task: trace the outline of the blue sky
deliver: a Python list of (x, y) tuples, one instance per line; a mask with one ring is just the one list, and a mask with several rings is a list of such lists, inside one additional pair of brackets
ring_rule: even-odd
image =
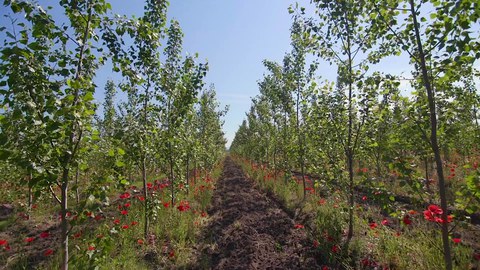
[(214, 83), (216, 87), (218, 98), (223, 105), (230, 105), (230, 110), (225, 119), (224, 129), (229, 145), (251, 104), (250, 98), (258, 94), (257, 81), (261, 79), (264, 71), (262, 60), (266, 59), (280, 61), (289, 49), (290, 40), (289, 31), (292, 20), (287, 8), (296, 2), (291, 0), (229, 0), (225, 1), (217, 0), (171, 0), (169, 16), (179, 21), (185, 34), (184, 42), (186, 51), (199, 53), (201, 58), (207, 58), (211, 69), (207, 78), (208, 83)]
[[(263, 59), (282, 61), (286, 52), (290, 51), (290, 28), (292, 21), (291, 14), (288, 13), (288, 7), (297, 2), (302, 5), (308, 5), (308, 0), (299, 1), (289, 0), (229, 0), (225, 1), (217, 0), (171, 0), (168, 14), (169, 19), (178, 20), (184, 33), (184, 47), (185, 53), (199, 53), (199, 60), (208, 60), (209, 70), (206, 80), (206, 85), (215, 84), (218, 99), (223, 106), (229, 105), (229, 112), (225, 118), (224, 131), (228, 140), (227, 147), (229, 146), (234, 137), (235, 133), (245, 117), (245, 113), (250, 109), (251, 98), (258, 94), (257, 81), (261, 79), (265, 70), (262, 64)], [(143, 1), (138, 1), (138, 5), (124, 5), (120, 6), (122, 1), (112, 1), (111, 3), (115, 12), (122, 14), (141, 14), (143, 10)], [(336, 70), (328, 66), (325, 70), (326, 75), (335, 77)], [(103, 98), (103, 93), (98, 92), (97, 99)], [(99, 79), (99, 86), (105, 85)]]

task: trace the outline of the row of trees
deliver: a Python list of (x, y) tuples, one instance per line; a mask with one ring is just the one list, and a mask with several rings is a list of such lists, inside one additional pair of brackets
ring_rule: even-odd
[[(175, 203), (178, 184), (183, 182), (187, 188), (191, 170), (198, 168), (208, 171), (223, 154), (225, 142), (222, 130), (222, 118), (228, 110), (219, 108), (214, 88), (204, 89), (204, 79), (209, 65), (197, 61), (198, 56), (182, 56), (182, 31), (177, 21), (166, 22), (168, 1), (146, 0), (144, 15), (137, 18), (109, 14), (110, 4), (102, 0), (58, 1), (67, 19), (62, 24), (36, 3), (6, 0), (3, 4), (12, 10), (11, 25), (0, 28), (5, 37), (1, 52), (0, 69), (1, 112), (0, 117), (0, 156), (5, 166), (26, 176), (23, 184), (30, 190), (29, 204), (46, 191), (60, 204), (62, 256), (62, 269), (68, 269), (68, 241), (71, 228), (67, 218), (69, 212), (90, 207), (92, 201), (108, 202), (111, 188), (125, 188), (141, 176), (143, 184), (145, 239), (148, 233), (149, 222), (156, 208), (147, 195), (147, 181), (162, 174), (167, 175), (171, 189), (171, 202)], [(108, 60), (122, 79), (117, 85), (112, 80), (106, 84), (103, 117), (96, 116), (97, 106), (94, 99), (96, 73)], [(118, 89), (127, 95), (124, 102), (116, 102), (115, 98)], [(68, 203), (68, 198), (76, 198), (75, 207)]]
[[(458, 155), (465, 164), (474, 160), (480, 138), (477, 110), (480, 100), (473, 80), (479, 76), (473, 65), (479, 58), (480, 37), (477, 30), (480, 20), (479, 5), (473, 1), (416, 1), (412, 0), (358, 1), (330, 1), (312, 0), (315, 17), (308, 18), (305, 8), (290, 8), (294, 21), (291, 30), (292, 51), (286, 55), (282, 63), (264, 62), (267, 72), (259, 83), (260, 95), (253, 99), (251, 110), (237, 132), (231, 148), (232, 152), (263, 163), (269, 163), (276, 171), (305, 170), (320, 176), (327, 182), (342, 179), (348, 192), (349, 222), (346, 246), (353, 236), (353, 215), (355, 190), (354, 167), (369, 163), (379, 179), (386, 179), (392, 170), (396, 170), (405, 182), (418, 189), (420, 178), (412, 177), (419, 172), (417, 165), (424, 166), (426, 181), (433, 177), (438, 183), (438, 196), (442, 209), (446, 209), (453, 201), (480, 200), (478, 186), (467, 182), (455, 196), (450, 188), (451, 184), (445, 177), (443, 167)], [(410, 78), (368, 70), (385, 58), (396, 55), (409, 56), (412, 72)], [(335, 84), (327, 81), (319, 83), (314, 76), (321, 61), (337, 66), (337, 80)], [(448, 238), (448, 222), (441, 224), (446, 269), (452, 269), (452, 262)], [(402, 82), (408, 82), (414, 90), (404, 95), (400, 94)], [(307, 64), (307, 55), (313, 55), (315, 60)], [(447, 221), (447, 211), (443, 211), (442, 219)], [(469, 181), (478, 182), (478, 177), (470, 177)]]

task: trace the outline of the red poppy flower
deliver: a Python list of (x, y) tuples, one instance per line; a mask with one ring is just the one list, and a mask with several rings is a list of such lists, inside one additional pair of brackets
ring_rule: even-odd
[(190, 206), (188, 201), (182, 201), (179, 203), (179, 207), (178, 205), (177, 209), (182, 212), (187, 211), (190, 209)]
[(370, 260), (368, 258), (364, 258), (361, 260), (361, 264), (365, 267), (370, 266)]
[(173, 250), (169, 252), (169, 257), (172, 258), (175, 256), (175, 252)]
[(403, 223), (406, 225), (410, 225), (412, 223), (412, 219), (411, 221), (409, 215), (405, 215), (403, 219)]
[(40, 235), (41, 238), (48, 238), (50, 236), (49, 232), (42, 232)]
[(207, 215), (207, 213), (205, 212), (201, 212), (201, 217), (206, 217)]
[(102, 219), (104, 217), (100, 214), (96, 214), (98, 215), (95, 215), (95, 220), (98, 221)]
[(409, 210), (408, 212), (410, 215), (414, 215), (417, 214), (417, 211), (413, 210)]
[(447, 218), (447, 223), (451, 223), (453, 220), (453, 215), (448, 215)]
[(126, 210), (122, 210), (121, 213), (123, 215), (127, 215), (128, 213), (128, 211)]
[(128, 225), (124, 225), (123, 224), (122, 229), (128, 229), (130, 227)]
[(90, 251), (94, 251), (95, 249), (95, 247), (90, 245), (88, 247), (89, 252)]
[(148, 184), (147, 182), (147, 189), (150, 189), (148, 190), (152, 189), (153, 185), (153, 184), (149, 182)]
[(294, 227), (296, 229), (303, 229), (304, 227), (304, 225), (300, 224), (295, 224)]
[(4, 250), (8, 251), (12, 249), (11, 248), (9, 245), (6, 245), (4, 248)]
[(387, 219), (383, 219), (381, 223), (382, 225), (387, 226), (389, 223)]
[(77, 232), (79, 233), (74, 234), (74, 238), (80, 238), (82, 234), (80, 233), (82, 232)]
[(367, 200), (367, 196), (363, 196), (362, 199), (364, 201), (366, 201)]
[(427, 210), (426, 210), (422, 213), (424, 213), (424, 218), (427, 220), (431, 221), (435, 221), (435, 216), (431, 211)]
[(120, 195), (120, 199), (127, 199), (131, 197), (130, 193), (126, 192)]
[(480, 262), (480, 253), (477, 253), (473, 255), (473, 256), (475, 260), (479, 260)]
[(138, 196), (138, 199), (141, 201), (145, 201), (145, 197), (141, 196)]
[[(435, 205), (430, 205), (427, 210), (423, 211), (424, 215), (424, 218), (429, 221), (440, 223), (442, 223), (445, 221), (440, 217), (443, 213), (443, 211), (439, 206)], [(453, 221), (453, 217), (452, 215), (448, 215), (447, 217), (447, 221), (445, 222), (449, 223)]]
[(170, 206), (170, 203), (168, 202), (164, 202), (163, 205), (166, 209), (167, 208)]
[(462, 240), (459, 238), (453, 238), (452, 241), (457, 244), (460, 243), (461, 243)]
[(55, 252), (51, 249), (47, 249), (46, 251), (45, 249), (44, 256), (49, 256), (53, 254)]
[(318, 248), (319, 246), (319, 242), (316, 240), (313, 241), (313, 246), (314, 248)]
[(142, 245), (144, 244), (144, 240), (142, 239), (138, 239), (137, 242), (137, 244)]
[(435, 214), (439, 215), (443, 214), (443, 210), (438, 206), (436, 205), (429, 205), (428, 208), (429, 211)]
[(331, 251), (334, 253), (338, 253), (339, 249), (338, 245), (334, 245), (333, 247), (332, 245)]
[(372, 229), (374, 229), (378, 226), (377, 223), (373, 222), (369, 224), (369, 227)]
[(126, 208), (130, 207), (132, 205), (129, 203), (125, 203), (124, 206)]
[(322, 270), (329, 270), (329, 267), (328, 266), (324, 266), (323, 265)]
[(319, 205), (322, 205), (326, 203), (326, 200), (322, 198), (322, 200), (321, 198), (318, 202)]
[(360, 168), (356, 171), (361, 174), (364, 173), (368, 172), (368, 168)]
[(27, 237), (24, 241), (28, 243), (30, 243), (34, 241), (36, 239), (33, 237)]
[(160, 184), (159, 187), (161, 189), (163, 189), (169, 186), (168, 183), (163, 183), (165, 184)]
[(0, 239), (0, 246), (7, 245), (8, 245), (8, 241), (4, 239)]
[(135, 221), (132, 221), (131, 224), (133, 226), (137, 225), (139, 223)]
[(119, 219), (115, 219), (114, 222), (114, 224), (118, 225), (119, 223), (120, 225), (120, 220)]

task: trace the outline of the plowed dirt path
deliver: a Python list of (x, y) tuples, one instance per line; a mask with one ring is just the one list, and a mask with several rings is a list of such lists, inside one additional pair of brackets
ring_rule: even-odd
[(234, 163), (231, 158), (226, 158), (222, 175), (219, 180), (212, 201), (212, 206), (208, 213), (213, 217), (204, 234), (204, 242), (197, 266), (201, 269), (320, 269), (311, 255), (312, 246), (304, 229), (295, 228), (295, 223), (277, 203), (266, 195), (255, 188), (251, 180), (247, 179), (239, 166)]

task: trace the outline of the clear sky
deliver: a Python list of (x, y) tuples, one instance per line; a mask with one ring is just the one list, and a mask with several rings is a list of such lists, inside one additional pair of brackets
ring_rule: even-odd
[[(245, 117), (245, 113), (250, 109), (251, 99), (259, 93), (257, 84), (265, 70), (262, 64), (263, 59), (273, 60), (281, 62), (284, 56), (290, 49), (290, 27), (292, 23), (291, 14), (288, 13), (288, 7), (297, 2), (301, 5), (309, 5), (309, 0), (296, 1), (292, 0), (171, 0), (168, 15), (169, 19), (176, 19), (180, 24), (184, 33), (184, 45), (185, 53), (199, 53), (199, 60), (208, 60), (209, 70), (206, 80), (206, 86), (213, 83), (216, 89), (217, 97), (223, 106), (229, 105), (229, 112), (225, 118), (224, 131), (228, 140), (227, 147), (229, 147), (235, 133)], [(114, 11), (123, 14), (141, 14), (143, 10), (143, 1), (137, 0), (138, 4), (133, 4), (131, 0), (127, 6), (125, 1), (111, 1)], [(334, 78), (336, 70), (328, 66), (324, 71)], [(103, 98), (103, 93), (98, 92), (97, 99)], [(103, 86), (105, 82), (99, 80), (98, 86)]]
[(184, 42), (186, 51), (199, 53), (201, 58), (208, 59), (210, 69), (207, 81), (215, 84), (218, 97), (222, 104), (231, 106), (229, 112), (225, 119), (224, 129), (228, 142), (228, 147), (251, 104), (250, 98), (258, 94), (257, 81), (261, 79), (264, 71), (262, 60), (266, 59), (280, 61), (289, 49), (290, 43), (289, 31), (292, 21), (287, 8), (296, 1), (292, 0), (177, 0), (170, 3), (169, 17), (174, 18), (180, 22), (185, 34)]

